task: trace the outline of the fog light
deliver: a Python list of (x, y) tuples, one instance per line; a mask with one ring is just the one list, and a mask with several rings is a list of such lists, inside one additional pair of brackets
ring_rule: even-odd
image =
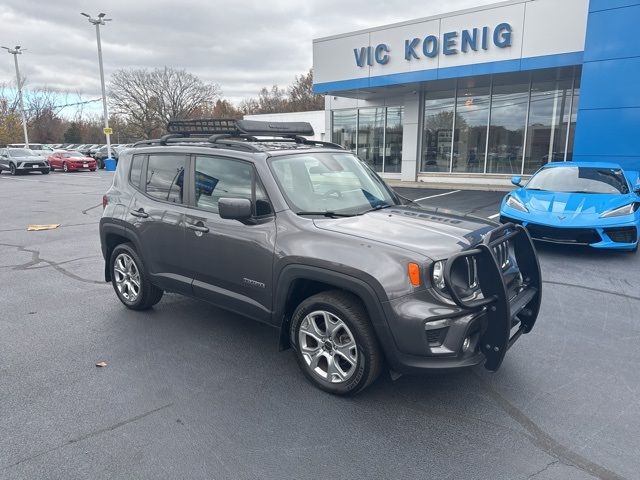
[(462, 349), (463, 352), (467, 352), (470, 349), (471, 345), (471, 339), (470, 337), (466, 337), (463, 342)]

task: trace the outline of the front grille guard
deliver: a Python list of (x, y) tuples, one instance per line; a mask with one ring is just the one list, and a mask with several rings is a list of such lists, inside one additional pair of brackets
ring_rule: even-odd
[[(529, 333), (533, 327), (539, 312), (541, 299), (541, 271), (533, 242), (525, 227), (511, 223), (507, 223), (488, 233), (482, 242), (472, 249), (454, 255), (447, 260), (444, 270), (444, 281), (452, 300), (462, 308), (472, 310), (485, 310), (488, 318), (486, 329), (482, 332), (480, 340), (480, 349), (486, 357), (485, 368), (494, 372), (499, 368), (507, 351), (523, 333)], [(473, 300), (466, 300), (460, 297), (453, 286), (451, 273), (456, 262), (474, 258), (477, 263), (478, 282), (484, 298)], [(511, 242), (522, 278), (522, 287), (513, 299), (509, 300), (501, 263), (496, 256), (496, 248), (507, 241)], [(517, 316), (520, 323), (518, 330), (511, 336), (511, 329)]]

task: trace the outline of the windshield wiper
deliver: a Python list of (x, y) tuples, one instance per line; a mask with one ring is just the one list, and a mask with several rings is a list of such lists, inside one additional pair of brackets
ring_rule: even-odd
[(296, 212), (297, 215), (304, 216), (322, 216), (330, 218), (351, 217), (356, 216), (352, 214), (337, 213), (333, 211), (302, 211), (300, 212)]
[(359, 215), (364, 215), (364, 214), (376, 211), (387, 208), (391, 207), (393, 205), (385, 204), (380, 204), (370, 209), (366, 210), (363, 212), (359, 213)]

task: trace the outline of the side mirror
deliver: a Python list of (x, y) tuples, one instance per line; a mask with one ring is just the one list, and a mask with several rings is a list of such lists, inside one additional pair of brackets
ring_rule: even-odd
[(522, 177), (520, 176), (513, 176), (511, 179), (511, 183), (516, 186), (521, 187), (522, 187), (521, 181), (522, 183)]
[(640, 184), (636, 185), (633, 191), (637, 194), (640, 195)]
[(220, 217), (224, 219), (241, 220), (246, 220), (252, 217), (252, 209), (251, 200), (244, 198), (220, 198), (218, 202), (218, 209)]

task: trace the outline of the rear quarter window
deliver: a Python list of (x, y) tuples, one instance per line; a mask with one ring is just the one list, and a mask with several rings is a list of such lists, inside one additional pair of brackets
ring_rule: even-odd
[(130, 172), (129, 179), (132, 185), (139, 189), (141, 188), (140, 182), (144, 157), (143, 155), (134, 155), (131, 162), (131, 167)]

